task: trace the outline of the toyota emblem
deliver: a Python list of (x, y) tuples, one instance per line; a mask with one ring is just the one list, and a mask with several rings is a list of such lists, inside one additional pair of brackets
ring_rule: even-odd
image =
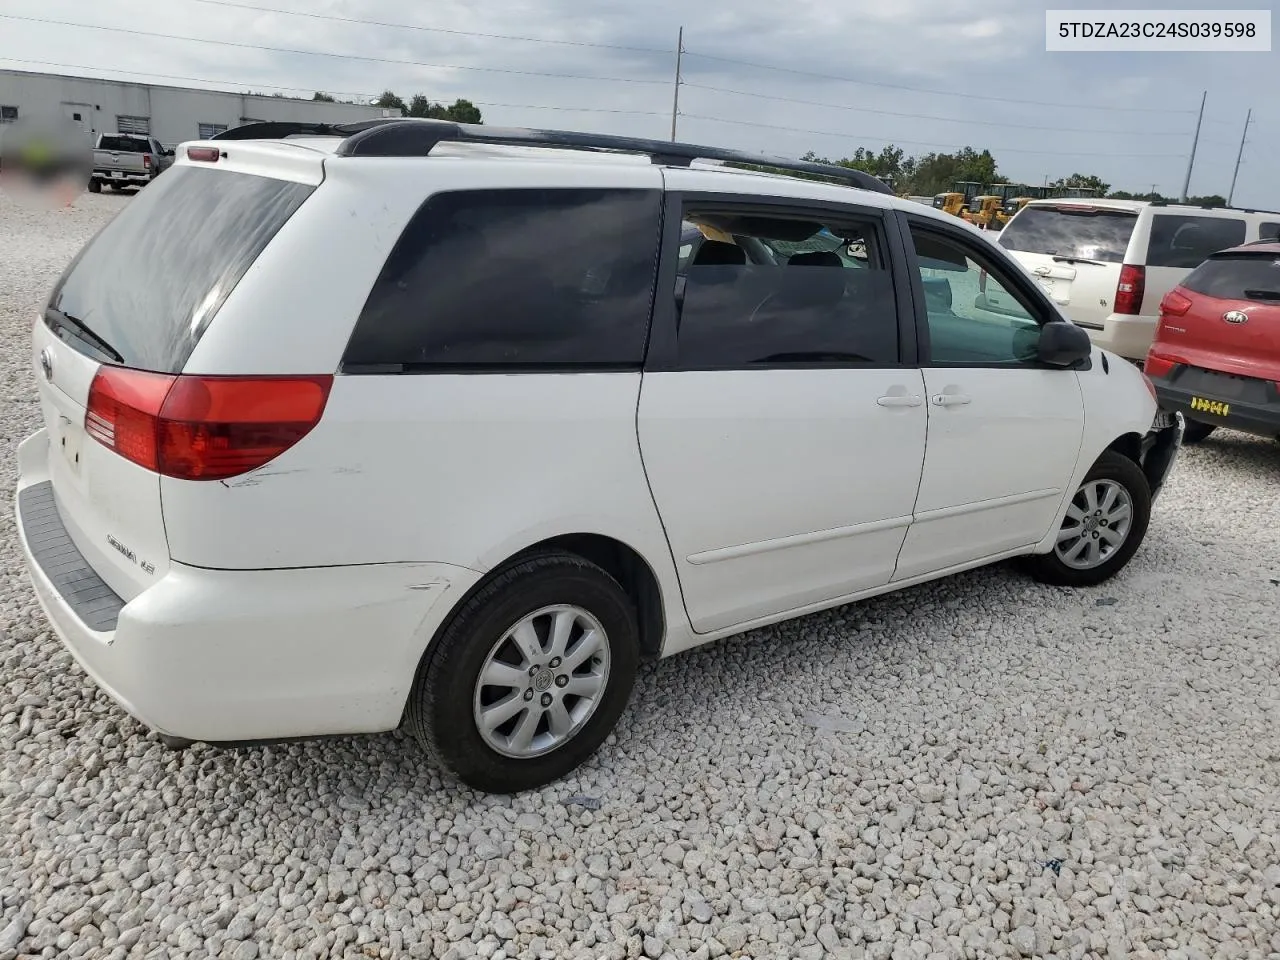
[(1237, 310), (1233, 310), (1223, 314), (1223, 320), (1232, 324), (1243, 324), (1248, 322), (1248, 316), (1245, 312)]
[(51, 351), (45, 347), (40, 354), (40, 365), (46, 381), (51, 381), (53, 374), (53, 359)]

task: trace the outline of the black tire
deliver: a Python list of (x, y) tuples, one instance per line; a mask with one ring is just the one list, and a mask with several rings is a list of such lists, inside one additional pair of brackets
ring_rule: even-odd
[[(609, 735), (629, 701), (639, 663), (639, 634), (635, 606), (618, 582), (599, 567), (575, 555), (557, 552), (531, 555), (498, 572), (461, 605), (427, 651), (418, 670), (408, 704), (406, 725), (438, 765), (471, 787), (491, 793), (513, 793), (537, 788), (564, 777), (590, 757)], [(603, 695), (581, 729), (553, 751), (527, 759), (504, 756), (485, 742), (474, 718), (475, 684), (494, 644), (524, 617), (544, 607), (567, 603), (582, 608), (597, 620), (607, 636), (610, 665)]]
[(1126, 540), (1098, 565), (1087, 570), (1069, 566), (1056, 552), (1024, 558), (1023, 565), (1029, 574), (1041, 582), (1059, 586), (1082, 587), (1097, 585), (1110, 579), (1126, 565), (1141, 545), (1149, 524), (1151, 508), (1151, 495), (1149, 485), (1140, 468), (1131, 459), (1114, 451), (1105, 451), (1087, 474), (1082, 485), (1099, 480), (1110, 480), (1123, 486), (1132, 500), (1133, 518)]
[(89, 192), (99, 194), (102, 192), (102, 182), (92, 178), (89, 182), (88, 187)]
[(1187, 419), (1185, 423), (1183, 442), (1187, 444), (1196, 444), (1202, 442), (1217, 429), (1217, 425)]

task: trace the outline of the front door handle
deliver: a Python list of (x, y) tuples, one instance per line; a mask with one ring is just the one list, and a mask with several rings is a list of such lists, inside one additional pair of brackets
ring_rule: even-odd
[(911, 407), (919, 407), (923, 402), (921, 396), (909, 395), (889, 395), (878, 398), (877, 402), (879, 406), (892, 408)]
[(948, 394), (947, 393), (934, 395), (931, 399), (933, 404), (945, 407), (969, 404), (971, 400), (970, 396), (959, 394)]

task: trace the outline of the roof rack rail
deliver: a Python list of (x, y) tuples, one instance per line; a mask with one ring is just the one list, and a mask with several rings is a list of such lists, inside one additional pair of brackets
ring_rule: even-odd
[(379, 120), (339, 125), (285, 121), (273, 121), (253, 122), (230, 128), (208, 139), (213, 140), (241, 140), (282, 139), (299, 135), (347, 137), (362, 130), (371, 122), (376, 124)]
[[(761, 155), (723, 148), (630, 137), (552, 130), (495, 127), (419, 118), (384, 118), (325, 129), (347, 137), (336, 151), (338, 156), (393, 157), (424, 156), (442, 142), (541, 147), (601, 152), (618, 152), (648, 155), (655, 164), (689, 166), (693, 160), (711, 160), (768, 167), (784, 171), (822, 176), (861, 189), (892, 195), (892, 189), (881, 180), (863, 171), (833, 165)], [(219, 136), (241, 134), (238, 139), (261, 138), (263, 133), (247, 132), (242, 126)]]

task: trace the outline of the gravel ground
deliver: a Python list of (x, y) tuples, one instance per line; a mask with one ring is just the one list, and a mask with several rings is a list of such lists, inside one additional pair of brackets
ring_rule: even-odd
[[(630, 711), (602, 754), (569, 781), (517, 799), (479, 796), (442, 780), (400, 734), (225, 753), (202, 747), (169, 753), (95, 688), (48, 632), (19, 562), (8, 509), (4, 512), (0, 580), (0, 957), (421, 957), (548, 958), (697, 957), (1280, 957), (1280, 524), (1280, 444), (1228, 434), (1186, 452), (1142, 550), (1119, 581), (1081, 593), (1040, 587), (1005, 569), (991, 569), (754, 633), (645, 669)], [(26, 345), (33, 312), (74, 250), (127, 198), (82, 196), (71, 210), (21, 210), (0, 196), (0, 405), (5, 489), (12, 494), (14, 445), (38, 425)]]

